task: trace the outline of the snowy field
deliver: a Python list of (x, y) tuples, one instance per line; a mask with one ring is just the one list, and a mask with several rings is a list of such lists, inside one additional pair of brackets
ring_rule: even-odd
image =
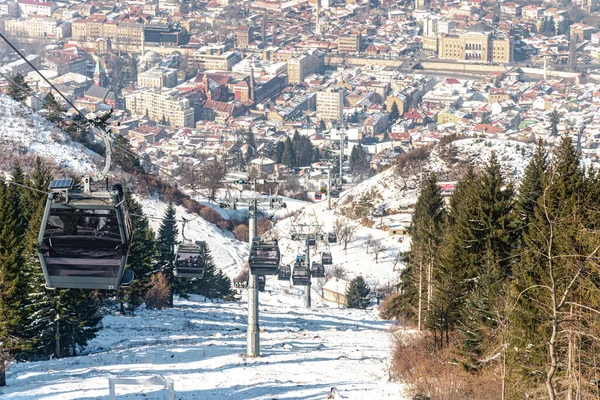
[[(232, 400), (269, 399), (326, 399), (332, 387), (338, 389), (336, 399), (402, 399), (402, 384), (388, 382), (388, 363), (391, 341), (389, 321), (380, 321), (375, 310), (346, 310), (320, 304), (314, 293), (313, 310), (302, 307), (301, 289), (291, 289), (288, 294), (271, 286), (276, 280), (272, 277), (267, 279), (267, 290), (274, 289), (273, 293), (260, 293), (261, 358), (245, 358), (247, 313), (245, 298), (240, 303), (210, 303), (195, 296), (188, 300), (177, 299), (173, 309), (159, 311), (141, 310), (134, 316), (106, 316), (103, 321), (104, 328), (89, 345), (84, 356), (40, 362), (12, 364), (8, 370), (8, 386), (3, 389), (3, 398), (12, 400), (41, 399), (67, 400), (72, 399), (109, 399), (108, 377), (149, 377), (160, 375), (173, 379), (177, 400), (226, 399)], [(117, 386), (117, 398), (154, 400), (166, 399), (166, 391), (159, 387)]]

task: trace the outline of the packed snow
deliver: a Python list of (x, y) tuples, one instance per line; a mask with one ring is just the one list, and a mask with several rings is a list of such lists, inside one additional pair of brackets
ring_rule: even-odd
[[(83, 356), (38, 362), (12, 364), (8, 370), (8, 385), (3, 391), (4, 398), (13, 400), (40, 399), (56, 400), (109, 398), (108, 379), (128, 377), (145, 378), (160, 375), (173, 379), (177, 399), (231, 399), (235, 400), (264, 399), (326, 399), (334, 387), (338, 399), (402, 399), (402, 384), (389, 382), (388, 363), (391, 343), (390, 322), (378, 319), (376, 310), (340, 309), (317, 303), (312, 309), (303, 308), (300, 289), (278, 290), (269, 285), (276, 279), (271, 277), (267, 281), (267, 290), (274, 289), (272, 293), (260, 293), (261, 358), (245, 358), (247, 317), (246, 302), (214, 303), (193, 295), (189, 300), (177, 299), (174, 308), (160, 311), (142, 309), (134, 316), (108, 315), (103, 320), (104, 329), (89, 344)], [(157, 386), (117, 386), (118, 398), (137, 399), (166, 399), (166, 391)]]

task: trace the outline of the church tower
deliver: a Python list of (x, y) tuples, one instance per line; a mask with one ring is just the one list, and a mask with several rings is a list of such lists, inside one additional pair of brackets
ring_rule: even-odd
[(98, 57), (96, 60), (96, 64), (93, 77), (95, 87), (96, 86), (103, 87), (106, 77), (104, 70), (101, 65), (100, 60)]

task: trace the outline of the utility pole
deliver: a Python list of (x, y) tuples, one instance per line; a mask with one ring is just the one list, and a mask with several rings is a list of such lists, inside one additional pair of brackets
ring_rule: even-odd
[(331, 184), (331, 162), (328, 162), (328, 210), (331, 210), (331, 189), (332, 191)]
[(344, 123), (342, 120), (342, 125), (340, 133), (340, 167), (339, 176), (340, 180), (339, 183), (340, 191), (343, 186), (343, 166), (344, 146), (344, 136), (345, 138), (344, 131)]
[[(313, 282), (309, 281), (307, 286), (305, 286), (304, 299), (304, 303), (306, 308), (311, 308), (311, 287), (312, 283)], [(306, 247), (307, 264), (309, 269), (309, 272), (311, 267), (310, 258), (310, 246), (307, 242)]]
[[(258, 312), (259, 299), (258, 288), (258, 279), (257, 275), (252, 275), (249, 270), (248, 301), (248, 316), (247, 339), (247, 355), (251, 357), (256, 357), (260, 356), (260, 336)], [(257, 235), (257, 199), (252, 199), (249, 209), (249, 243), (251, 248), (253, 238)]]

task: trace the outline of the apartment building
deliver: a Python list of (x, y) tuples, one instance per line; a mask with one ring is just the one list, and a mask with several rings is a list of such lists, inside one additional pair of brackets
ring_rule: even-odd
[(7, 34), (18, 37), (36, 38), (47, 37), (59, 39), (71, 36), (71, 24), (68, 22), (62, 22), (53, 18), (34, 15), (32, 15), (26, 19), (6, 19), (4, 22), (4, 29)]
[(139, 72), (137, 82), (139, 87), (156, 88), (160, 89), (163, 88), (171, 88), (177, 85), (177, 69), (158, 67), (154, 67), (140, 74)]
[(149, 119), (158, 122), (165, 122), (175, 128), (190, 127), (194, 127), (194, 110), (190, 103), (189, 99), (182, 97), (176, 89), (166, 89), (149, 88), (136, 91), (130, 94), (125, 97), (126, 106), (126, 110), (132, 114), (141, 115), (147, 115)]
[(351, 34), (347, 35), (342, 35), (338, 37), (338, 53), (356, 53), (360, 52), (361, 48), (361, 42), (362, 42), (360, 34)]
[(340, 89), (340, 90), (327, 89), (327, 90), (317, 92), (317, 101), (316, 110), (318, 118), (328, 122), (335, 121), (342, 121), (343, 117), (344, 99), (344, 91)]
[(491, 27), (479, 23), (456, 35), (443, 35), (439, 38), (438, 49), (439, 58), (444, 59), (490, 63), (509, 63), (513, 61), (514, 45), (513, 38), (500, 36), (493, 33)]
[(144, 24), (131, 20), (125, 20), (118, 23), (108, 19), (103, 14), (95, 14), (85, 19), (74, 20), (71, 28), (73, 40), (84, 41), (91, 41), (100, 38), (105, 38), (113, 40), (117, 44), (121, 43), (135, 45), (141, 45), (144, 37)]
[(243, 25), (236, 28), (235, 31), (236, 43), (237, 47), (243, 48), (247, 48), (249, 44), (254, 40), (254, 29), (246, 25)]
[(18, 17), (19, 13), (19, 8), (17, 3), (13, 1), (0, 1), (0, 16), (6, 17), (9, 18), (14, 18)]
[(320, 72), (324, 66), (324, 54), (318, 51), (311, 51), (297, 57), (288, 58), (287, 65), (288, 80), (290, 84), (298, 84), (304, 81), (307, 76), (311, 74)]

